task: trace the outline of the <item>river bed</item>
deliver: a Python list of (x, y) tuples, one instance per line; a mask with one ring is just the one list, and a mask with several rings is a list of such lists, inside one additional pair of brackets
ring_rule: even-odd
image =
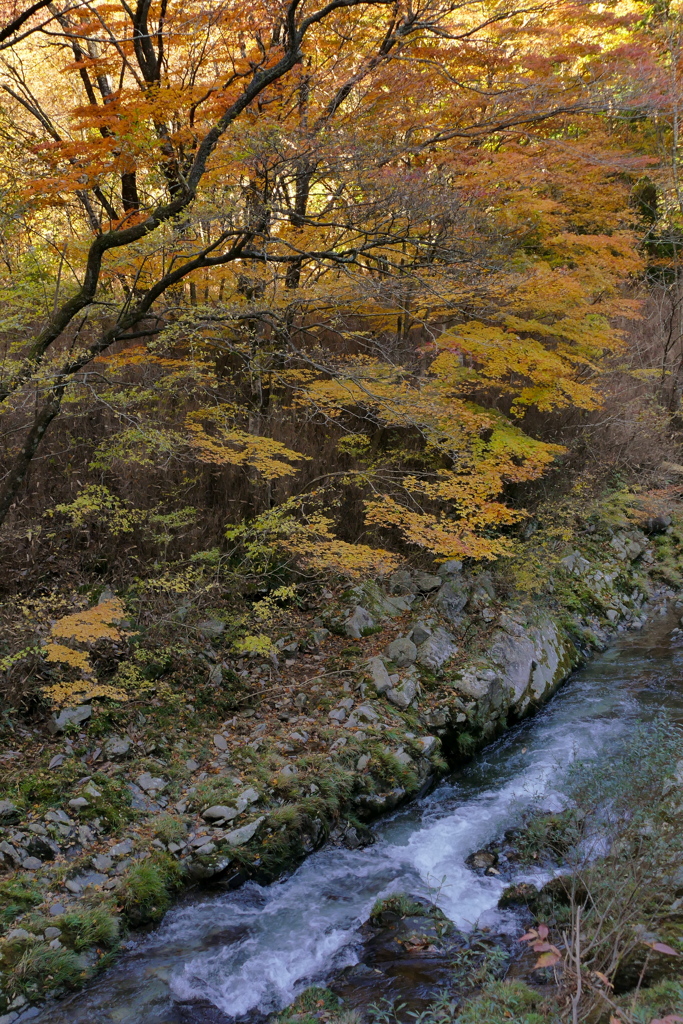
[[(517, 726), (436, 787), (431, 794), (375, 824), (375, 844), (356, 851), (329, 847), (314, 854), (290, 877), (266, 887), (250, 882), (233, 893), (188, 897), (167, 914), (158, 930), (137, 939), (113, 967), (82, 991), (31, 1018), (38, 1024), (216, 1024), (231, 1020), (255, 1020), (290, 1003), (308, 984), (319, 983), (358, 959), (360, 930), (377, 898), (398, 891), (429, 898), (462, 930), (484, 925), (513, 930), (517, 925), (513, 915), (496, 910), (497, 901), (510, 880), (474, 873), (464, 859), (514, 825), (525, 807), (539, 798), (549, 810), (559, 806), (561, 779), (574, 758), (607, 758), (635, 725), (664, 713), (670, 720), (683, 720), (683, 651), (670, 636), (676, 620), (668, 615), (649, 625), (641, 634), (626, 634), (572, 677), (540, 713)], [(516, 874), (513, 881), (543, 881), (527, 869)]]

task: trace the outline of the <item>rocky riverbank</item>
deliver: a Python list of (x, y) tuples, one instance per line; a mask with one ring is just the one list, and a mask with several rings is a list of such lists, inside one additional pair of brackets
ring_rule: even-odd
[[(637, 629), (668, 606), (680, 584), (677, 565), (682, 538), (675, 523), (662, 519), (635, 529), (592, 523), (568, 543), (554, 544), (552, 560), (542, 534), (531, 538), (513, 576), (509, 569), (469, 570), (452, 561), (431, 572), (406, 568), (385, 579), (319, 594), (313, 608), (280, 616), (273, 629), (277, 655), (234, 656), (222, 618), (200, 619), (195, 625), (202, 682), (177, 676), (143, 702), (118, 708), (95, 702), (55, 713), (42, 727), (14, 722), (10, 748), (2, 753), (6, 783), (1, 804), (2, 911), (0, 1024), (17, 1024), (32, 1017), (32, 1005), (81, 983), (109, 963), (129, 929), (158, 921), (178, 890), (193, 884), (234, 886), (250, 876), (269, 881), (326, 841), (353, 846), (365, 842), (367, 822), (427, 788), (439, 775), (548, 699), (574, 666), (621, 629)], [(534, 587), (524, 587), (524, 572), (535, 572)]]

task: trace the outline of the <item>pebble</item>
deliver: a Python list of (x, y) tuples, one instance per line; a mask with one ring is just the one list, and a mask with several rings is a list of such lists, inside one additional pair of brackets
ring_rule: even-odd
[(68, 805), (75, 810), (80, 810), (90, 806), (89, 802), (86, 798), (82, 797), (78, 797), (68, 801)]
[(185, 763), (187, 770), (193, 772), (199, 767), (199, 763), (193, 759), (189, 758)]
[(58, 927), (51, 926), (45, 929), (44, 934), (46, 939), (51, 940), (55, 938), (59, 938), (61, 935), (61, 931)]
[(38, 858), (34, 857), (28, 857), (22, 862), (22, 866), (25, 870), (32, 871), (36, 871), (42, 867), (42, 862)]
[(49, 915), (55, 917), (63, 915), (66, 911), (64, 905), (60, 903), (54, 903), (49, 909)]
[(107, 872), (112, 868), (113, 862), (112, 857), (104, 854), (99, 854), (92, 857), (91, 862), (96, 871), (101, 872)]
[(228, 751), (228, 744), (224, 736), (220, 734), (216, 734), (213, 738), (214, 745), (221, 751)]

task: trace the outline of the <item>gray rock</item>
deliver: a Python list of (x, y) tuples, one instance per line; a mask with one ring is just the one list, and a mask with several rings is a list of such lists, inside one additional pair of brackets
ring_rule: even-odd
[(454, 676), (454, 684), (458, 690), (466, 695), (475, 699), (480, 699), (488, 695), (495, 683), (500, 681), (498, 673), (493, 669), (480, 666), (474, 666)]
[(241, 812), (248, 806), (258, 802), (260, 798), (260, 795), (254, 787), (250, 787), (239, 794), (236, 803), (237, 809)]
[(455, 578), (443, 583), (436, 597), (436, 605), (438, 609), (445, 618), (454, 623), (458, 622), (468, 600), (469, 596), (467, 587)]
[(585, 559), (577, 549), (569, 555), (562, 558), (560, 564), (569, 572), (575, 575), (581, 575), (588, 571), (591, 567), (590, 562)]
[(55, 903), (49, 908), (49, 912), (50, 916), (57, 917), (63, 915), (66, 911), (64, 905), (60, 903)]
[(78, 894), (85, 889), (94, 886), (103, 885), (107, 880), (107, 875), (96, 872), (87, 872), (77, 876), (72, 879), (65, 882), (65, 887), (74, 894)]
[(45, 820), (47, 821), (65, 825), (72, 825), (73, 823), (69, 817), (63, 810), (59, 809), (54, 810), (52, 809), (45, 814)]
[(424, 756), (428, 756), (436, 750), (440, 741), (434, 736), (425, 736), (419, 738), (417, 742)]
[(238, 816), (239, 811), (234, 807), (223, 805), (213, 805), (202, 812), (202, 818), (208, 821), (231, 820)]
[(209, 684), (213, 686), (220, 686), (223, 682), (223, 672), (220, 664), (215, 664), (210, 670), (208, 680)]
[(391, 687), (391, 681), (385, 665), (380, 656), (373, 656), (366, 661), (366, 668), (378, 693), (383, 693)]
[(369, 755), (364, 754), (359, 757), (357, 762), (356, 767), (358, 771), (363, 771), (369, 764), (371, 759)]
[(162, 791), (166, 788), (167, 783), (164, 779), (156, 777), (152, 777), (150, 773), (142, 773), (136, 780), (137, 785), (146, 792), (155, 794)]
[(618, 610), (612, 608), (606, 609), (606, 616), (609, 621), (613, 623), (619, 619), (620, 615)]
[(417, 658), (417, 649), (415, 644), (410, 640), (406, 638), (398, 638), (390, 643), (387, 647), (385, 652), (388, 658), (399, 668), (406, 667), (414, 663)]
[(51, 940), (55, 938), (59, 938), (61, 935), (61, 930), (56, 927), (52, 926), (45, 929), (44, 934), (46, 939)]
[(58, 714), (54, 714), (48, 722), (48, 730), (54, 735), (63, 732), (69, 723), (81, 724), (89, 719), (92, 713), (92, 707), (89, 705), (83, 705), (79, 707), (71, 709), (65, 709)]
[(91, 781), (84, 789), (84, 793), (94, 799), (97, 799), (101, 797), (101, 792), (96, 788)]
[(68, 806), (77, 811), (84, 809), (90, 806), (90, 802), (84, 797), (77, 797), (68, 801)]
[(209, 620), (204, 620), (199, 623), (197, 627), (199, 631), (205, 638), (210, 639), (221, 636), (225, 631), (226, 627), (226, 623), (220, 620), (214, 619)]
[(111, 736), (104, 741), (103, 748), (105, 755), (111, 761), (124, 759), (128, 756), (131, 746), (131, 741), (123, 737)]
[(421, 571), (417, 571), (412, 574), (416, 586), (419, 592), (424, 593), (430, 593), (439, 589), (443, 582), (441, 576)]
[(329, 712), (328, 716), (331, 720), (341, 724), (346, 718), (346, 713), (345, 709), (341, 708), (336, 708)]
[(114, 845), (109, 849), (109, 853), (112, 857), (117, 858), (129, 855), (133, 850), (134, 846), (133, 839), (127, 838)]
[(8, 941), (14, 941), (12, 940), (23, 941), (27, 940), (32, 936), (27, 930), (20, 928), (16, 928), (9, 931), (6, 937)]
[(65, 759), (66, 759), (64, 754), (58, 754), (51, 758), (48, 767), (49, 769), (53, 769), (59, 767), (64, 763)]
[(0, 822), (5, 823), (10, 823), (19, 820), (21, 816), (19, 810), (13, 802), (9, 800), (4, 799), (0, 801)]
[(216, 734), (213, 738), (214, 745), (221, 751), (228, 751), (228, 744), (224, 736), (220, 734)]
[(346, 620), (344, 628), (347, 635), (352, 638), (358, 639), (363, 635), (364, 631), (374, 628), (375, 624), (374, 620), (367, 610), (358, 604), (350, 617)]
[(17, 864), (20, 863), (23, 856), (17, 849), (5, 840), (1, 840), (0, 843), (0, 852), (7, 856)]
[(105, 873), (112, 869), (113, 862), (112, 857), (104, 854), (99, 854), (92, 857), (91, 862), (96, 871), (99, 872)]
[(188, 771), (192, 772), (196, 771), (200, 764), (195, 760), (190, 758), (184, 763)]
[(438, 575), (444, 578), (457, 575), (462, 572), (462, 561), (452, 559), (446, 562), (441, 565), (438, 570)]
[(80, 825), (78, 828), (78, 840), (81, 845), (85, 847), (92, 844), (95, 838), (93, 831), (86, 825)]
[(312, 630), (312, 637), (314, 642), (318, 647), (330, 634), (330, 630), (322, 627), (319, 627)]
[(446, 630), (439, 627), (428, 637), (420, 645), (417, 652), (417, 662), (432, 671), (438, 671), (458, 650), (454, 637)]
[(396, 706), (402, 709), (406, 708), (411, 704), (415, 697), (417, 692), (417, 684), (413, 679), (408, 679), (398, 685), (386, 691), (386, 696), (389, 701)]
[(422, 622), (417, 622), (409, 635), (409, 639), (418, 647), (432, 635), (432, 629)]
[(412, 576), (408, 570), (398, 570), (389, 577), (388, 584), (388, 589), (391, 594), (407, 595), (414, 594), (417, 588)]
[(216, 851), (216, 845), (212, 841), (206, 842), (202, 846), (196, 849), (196, 856), (201, 857), (210, 855)]
[(29, 871), (36, 871), (42, 866), (42, 862), (38, 858), (34, 857), (28, 857), (22, 861), (22, 868)]
[(399, 748), (399, 749), (393, 752), (395, 758), (400, 763), (407, 766), (413, 763), (413, 759), (403, 748)]
[(422, 717), (424, 724), (433, 728), (442, 728), (447, 725), (449, 718), (447, 711), (443, 709), (435, 709), (424, 714)]
[(367, 721), (376, 721), (379, 719), (379, 715), (372, 706), (368, 704), (365, 704), (358, 707), (355, 712), (357, 718)]
[(225, 840), (230, 847), (238, 847), (244, 845), (252, 839), (265, 819), (265, 816), (260, 816), (252, 822), (238, 829), (231, 831), (225, 836)]
[(221, 855), (212, 861), (207, 862), (193, 861), (188, 868), (188, 872), (191, 878), (198, 881), (211, 878), (223, 872), (231, 864), (231, 858), (225, 855)]

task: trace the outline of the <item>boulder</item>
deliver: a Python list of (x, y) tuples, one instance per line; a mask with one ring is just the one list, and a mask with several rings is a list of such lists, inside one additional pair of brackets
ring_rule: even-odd
[(265, 818), (264, 816), (260, 816), (252, 822), (238, 829), (231, 831), (225, 836), (225, 840), (230, 847), (238, 847), (244, 845), (251, 840), (258, 830)]
[(124, 737), (110, 736), (103, 742), (103, 749), (107, 758), (112, 761), (124, 759), (128, 756), (131, 746), (131, 741)]
[(436, 605), (441, 614), (451, 622), (456, 623), (460, 621), (460, 617), (467, 603), (469, 596), (468, 590), (464, 583), (456, 579), (450, 579), (443, 583), (436, 597)]
[(439, 576), (443, 579), (458, 575), (462, 570), (462, 562), (458, 560), (453, 559), (447, 561), (441, 565), (437, 571)]
[(417, 588), (409, 570), (398, 570), (389, 577), (388, 583), (388, 587), (390, 594), (408, 595), (415, 594)]
[(254, 787), (250, 787), (240, 793), (236, 802), (237, 809), (241, 811), (245, 809), (248, 805), (256, 803), (260, 800), (260, 794)]
[(439, 742), (435, 736), (427, 735), (429, 736), (420, 737), (417, 741), (423, 755), (428, 756), (432, 754), (437, 749)]
[(208, 879), (222, 873), (231, 863), (231, 859), (228, 855), (219, 855), (212, 860), (200, 861), (195, 860), (189, 865), (188, 872), (189, 876), (193, 879), (199, 881)]
[(383, 693), (390, 689), (392, 685), (387, 669), (381, 657), (377, 656), (373, 656), (366, 661), (366, 668), (378, 693)]
[(365, 631), (374, 628), (375, 624), (374, 620), (367, 610), (358, 604), (352, 613), (346, 621), (344, 627), (346, 633), (350, 638), (359, 639)]
[(399, 668), (406, 667), (413, 664), (417, 658), (417, 649), (415, 644), (410, 640), (406, 638), (398, 638), (390, 643), (387, 647), (385, 652), (387, 657)]
[(84, 809), (90, 806), (89, 801), (84, 797), (78, 797), (68, 801), (68, 806), (77, 811)]
[(417, 660), (419, 664), (432, 671), (438, 671), (458, 650), (454, 637), (446, 630), (439, 627), (419, 645), (417, 652)]
[(113, 846), (109, 850), (109, 855), (116, 858), (127, 856), (133, 851), (134, 845), (132, 839), (128, 838), (121, 841)]
[(150, 773), (143, 773), (136, 780), (137, 785), (145, 792), (154, 794), (161, 791), (166, 788), (167, 783), (164, 779), (156, 777), (152, 777)]
[(0, 822), (6, 824), (14, 822), (19, 820), (21, 816), (19, 810), (13, 802), (9, 800), (4, 799), (0, 801)]
[(91, 862), (94, 868), (98, 872), (105, 873), (111, 870), (113, 863), (112, 857), (105, 854), (99, 854), (91, 857)]
[(496, 855), (487, 850), (480, 850), (473, 853), (466, 858), (466, 864), (471, 867), (478, 870), (484, 870), (492, 867), (496, 864), (498, 859)]
[(409, 639), (418, 647), (432, 635), (432, 629), (422, 622), (417, 622), (409, 635)]
[(234, 807), (223, 805), (213, 805), (202, 812), (202, 819), (209, 821), (215, 821), (232, 820), (239, 815), (239, 811)]
[(443, 582), (442, 577), (438, 575), (420, 571), (417, 571), (412, 574), (416, 587), (420, 593), (430, 593), (439, 589)]
[(389, 701), (396, 706), (402, 709), (407, 708), (413, 701), (417, 693), (417, 683), (412, 679), (406, 679), (401, 683), (386, 691), (386, 696)]
[(48, 731), (53, 735), (63, 732), (70, 723), (78, 725), (88, 720), (92, 713), (92, 707), (89, 705), (83, 705), (76, 708), (65, 709), (58, 714), (54, 714), (48, 722)]

